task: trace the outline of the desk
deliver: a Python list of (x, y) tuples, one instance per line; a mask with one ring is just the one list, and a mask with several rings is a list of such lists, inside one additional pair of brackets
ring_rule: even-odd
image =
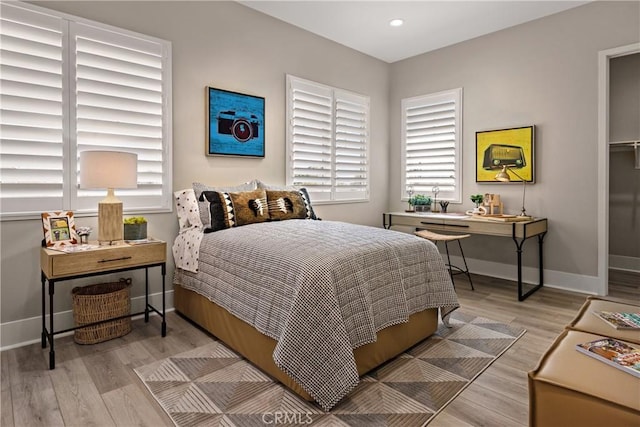
[[(134, 245), (124, 244), (109, 246), (101, 246), (95, 249), (85, 251), (68, 253), (45, 248), (41, 248), (40, 260), (41, 266), (42, 337), (42, 348), (46, 348), (47, 340), (50, 346), (49, 357), (49, 369), (55, 369), (54, 335), (93, 325), (126, 317), (145, 314), (145, 323), (149, 321), (149, 311), (153, 311), (162, 317), (161, 332), (162, 337), (166, 336), (165, 305), (166, 247), (166, 243), (162, 241), (156, 241), (151, 243)], [(54, 319), (53, 304), (56, 282), (100, 275), (134, 270), (145, 268), (145, 311), (58, 331), (54, 331)], [(148, 268), (161, 266), (162, 282), (162, 312), (149, 304)], [(47, 282), (49, 299), (49, 329), (46, 325), (46, 303), (45, 292)]]
[[(546, 218), (535, 218), (529, 221), (508, 222), (494, 221), (457, 214), (440, 214), (426, 213), (422, 214), (402, 212), (383, 213), (383, 226), (387, 229), (393, 226), (406, 226), (435, 231), (444, 231), (471, 234), (511, 237), (516, 246), (517, 256), (517, 268), (518, 300), (522, 301), (543, 286), (543, 240), (548, 228)], [(538, 242), (539, 272), (539, 283), (523, 294), (522, 271), (522, 250), (524, 242), (531, 237), (537, 237)]]

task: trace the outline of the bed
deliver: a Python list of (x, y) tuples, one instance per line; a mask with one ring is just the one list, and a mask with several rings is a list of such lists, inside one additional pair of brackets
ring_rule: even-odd
[[(234, 210), (234, 225), (212, 230), (215, 219), (225, 217), (228, 225), (229, 194), (217, 192), (222, 209), (216, 211), (210, 201), (208, 223), (198, 227), (180, 218), (182, 228), (173, 246), (176, 268), (174, 278), (174, 305), (177, 311), (204, 328), (255, 365), (307, 400), (313, 400), (328, 411), (358, 384), (360, 376), (428, 337), (437, 329), (439, 314), (444, 318), (459, 305), (447, 270), (438, 251), (432, 243), (405, 233), (336, 221), (314, 220), (311, 206), (303, 206), (295, 219), (268, 220), (242, 223), (240, 210)], [(255, 207), (255, 194), (237, 200)], [(192, 222), (198, 222), (191, 210)]]

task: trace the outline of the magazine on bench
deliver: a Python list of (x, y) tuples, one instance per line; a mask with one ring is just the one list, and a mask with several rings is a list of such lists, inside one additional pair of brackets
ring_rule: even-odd
[(578, 351), (633, 375), (640, 378), (640, 349), (629, 344), (612, 338), (603, 338), (598, 340), (576, 345)]
[(592, 311), (594, 315), (602, 320), (612, 327), (616, 329), (640, 329), (640, 313), (626, 312), (595, 311)]

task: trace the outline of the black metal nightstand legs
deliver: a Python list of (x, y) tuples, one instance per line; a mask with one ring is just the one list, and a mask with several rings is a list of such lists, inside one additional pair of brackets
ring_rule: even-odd
[(49, 356), (49, 365), (50, 369), (55, 369), (55, 359), (54, 340), (53, 336), (54, 326), (54, 311), (53, 300), (55, 288), (55, 282), (50, 280), (49, 283), (49, 320), (50, 328), (47, 335), (48, 337), (50, 347)]
[[(41, 273), (41, 281), (42, 289), (41, 293), (42, 315), (42, 329), (41, 340), (42, 348), (46, 348), (48, 342), (50, 346), (49, 357), (49, 369), (55, 369), (55, 360), (54, 335), (115, 320), (126, 317), (144, 315), (145, 322), (149, 322), (149, 315), (152, 310), (162, 317), (162, 322), (161, 329), (162, 337), (166, 336), (167, 331), (165, 315), (165, 287), (166, 263), (162, 262), (144, 266), (135, 266), (82, 274), (65, 276), (57, 279), (60, 281), (96, 276), (105, 274), (109, 274), (145, 268), (145, 307), (144, 311), (140, 311), (123, 316), (103, 320), (81, 326), (76, 326), (55, 332), (54, 325), (54, 296), (56, 280), (47, 279), (45, 272)], [(162, 313), (150, 304), (149, 297), (149, 268), (159, 266), (162, 268)], [(48, 282), (49, 306), (49, 329), (47, 329), (46, 320), (46, 305), (45, 288)]]
[(46, 279), (44, 273), (41, 272), (41, 309), (42, 317), (41, 342), (42, 348), (46, 348), (47, 342), (46, 330), (45, 313), (46, 308), (45, 299), (45, 283)]
[(149, 291), (148, 272), (148, 268), (145, 268), (145, 306), (144, 315), (145, 323), (149, 323)]
[(166, 336), (166, 326), (165, 307), (166, 303), (165, 294), (165, 284), (166, 268), (166, 264), (161, 265), (162, 279), (162, 319), (161, 332), (161, 336), (164, 337)]

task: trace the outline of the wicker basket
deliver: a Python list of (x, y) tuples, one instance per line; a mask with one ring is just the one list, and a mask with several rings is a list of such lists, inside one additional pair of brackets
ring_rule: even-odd
[[(76, 287), (72, 290), (73, 306), (73, 314), (76, 327), (120, 316), (129, 315), (131, 308), (130, 296), (131, 278), (123, 279), (117, 282), (104, 283), (80, 287)], [(125, 335), (131, 331), (131, 318), (127, 317), (122, 319), (74, 330), (74, 341), (79, 344), (93, 344), (105, 341)]]

